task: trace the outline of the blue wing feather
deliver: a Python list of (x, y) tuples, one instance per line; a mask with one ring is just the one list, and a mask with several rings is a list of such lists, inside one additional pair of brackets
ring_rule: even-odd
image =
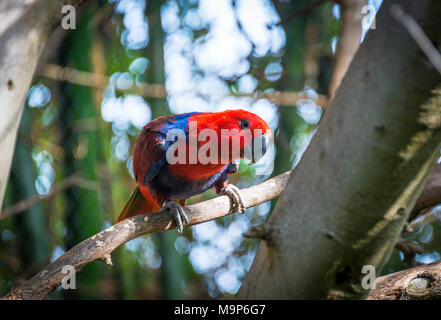
[(189, 113), (157, 118), (148, 123), (143, 129), (135, 147), (133, 158), (134, 173), (137, 183), (145, 185), (149, 183), (166, 164), (166, 153), (168, 148), (172, 143), (172, 141), (166, 141), (167, 132), (172, 129), (181, 129), (188, 135), (188, 118), (197, 113), (196, 111), (192, 113)]

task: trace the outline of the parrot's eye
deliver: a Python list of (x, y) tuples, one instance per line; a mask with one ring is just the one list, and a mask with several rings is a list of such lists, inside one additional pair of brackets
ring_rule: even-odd
[(242, 121), (241, 119), (240, 125), (241, 129), (245, 129), (249, 128), (250, 125), (248, 120), (247, 119), (243, 119)]

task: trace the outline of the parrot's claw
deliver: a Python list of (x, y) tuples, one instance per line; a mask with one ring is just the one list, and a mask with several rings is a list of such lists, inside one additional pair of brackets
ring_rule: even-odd
[(226, 187), (221, 190), (221, 194), (226, 195), (233, 201), (235, 208), (238, 212), (243, 213), (245, 213), (246, 209), (246, 207), (242, 197), (240, 194), (240, 189), (234, 185), (229, 183)]
[(184, 209), (181, 205), (170, 199), (169, 199), (164, 202), (164, 203), (160, 211), (161, 212), (167, 211), (171, 214), (176, 225), (179, 233), (182, 233), (183, 229), (183, 226), (189, 222), (189, 220), (186, 214)]

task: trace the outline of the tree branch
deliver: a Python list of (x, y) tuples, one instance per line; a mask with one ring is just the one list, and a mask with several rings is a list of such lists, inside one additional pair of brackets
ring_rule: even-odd
[[(107, 264), (111, 265), (110, 253), (119, 246), (141, 235), (175, 229), (172, 220), (166, 215), (157, 213), (130, 218), (99, 233), (85, 240), (73, 248), (36, 275), (22, 286), (14, 289), (2, 299), (42, 299), (59, 286), (64, 275), (61, 271), (64, 265), (73, 265), (78, 272), (87, 264), (95, 260), (101, 260)], [(231, 214), (231, 205), (227, 196), (224, 196), (186, 207), (185, 208), (190, 220), (189, 226), (216, 219)], [(259, 185), (241, 190), (241, 194), (246, 202), (248, 208), (270, 200), (280, 195), (287, 183), (291, 170)], [(243, 236), (263, 239), (268, 241), (268, 230), (262, 232), (264, 225), (252, 228)], [(75, 180), (73, 175), (59, 185), (59, 189), (73, 184)]]
[(429, 177), (427, 182), (414, 207), (410, 215), (408, 220), (411, 222), (415, 220), (425, 214), (429, 213), (431, 210), (425, 210), (431, 208), (441, 203), (441, 165), (437, 165), (433, 170)]
[(432, 64), (437, 70), (441, 75), (441, 55), (421, 28), (415, 20), (409, 15), (403, 11), (400, 5), (396, 5), (391, 8), (391, 13), (393, 17), (403, 24), (418, 45), (425, 54)]
[[(319, 6), (322, 5), (327, 2), (331, 1), (333, 0), (317, 0), (304, 8), (297, 11), (286, 17), (282, 18), (280, 22), (276, 25), (285, 25), (289, 23), (293, 20), (300, 16), (302, 16), (309, 13)], [(333, 1), (336, 2), (338, 1)]]
[(422, 264), (415, 260), (416, 254), (420, 254), (424, 253), (424, 249), (420, 246), (412, 242), (400, 237), (397, 242), (395, 246), (395, 248), (401, 251), (403, 255), (403, 262), (404, 262), (410, 267), (414, 267)]
[[(108, 76), (96, 74), (67, 67), (62, 67), (57, 65), (46, 63), (37, 72), (38, 75), (49, 79), (60, 81), (65, 81), (70, 83), (94, 88), (104, 90), (110, 83)], [(301, 92), (289, 91), (276, 91), (278, 92), (264, 93), (254, 93), (252, 97), (256, 99), (265, 98), (269, 100), (273, 103), (280, 106), (295, 106), (299, 100), (304, 98)], [(164, 84), (146, 83), (140, 83), (125, 92), (137, 94), (144, 97), (163, 99), (167, 98), (167, 93)], [(319, 94), (316, 103), (323, 108), (326, 107), (328, 100), (325, 95)], [(235, 96), (250, 96), (246, 94), (235, 94)]]
[(419, 266), (377, 278), (375, 288), (371, 290), (367, 299), (370, 300), (411, 300), (416, 299), (420, 300), (425, 299), (441, 299), (441, 262), (439, 261), (433, 263)]
[[(22, 286), (14, 289), (2, 299), (42, 299), (59, 286), (64, 275), (61, 271), (64, 265), (73, 265), (78, 272), (87, 264), (95, 260), (101, 260), (111, 266), (110, 253), (119, 246), (141, 235), (175, 229), (172, 220), (166, 215), (158, 213), (138, 216), (123, 221), (85, 240), (73, 248), (36, 275)], [(189, 226), (216, 219), (231, 214), (232, 207), (227, 197), (223, 196), (184, 208), (190, 220)], [(258, 185), (240, 191), (248, 207), (252, 207), (270, 200), (280, 195), (287, 183), (291, 171), (289, 171)], [(271, 241), (269, 230), (262, 225), (250, 229), (244, 236)], [(62, 182), (57, 189), (65, 188), (75, 183), (74, 175)], [(436, 167), (441, 170), (441, 166)]]
[(98, 188), (94, 182), (88, 181), (76, 175), (73, 175), (54, 185), (51, 190), (46, 196), (42, 197), (38, 195), (33, 196), (27, 199), (25, 199), (11, 206), (0, 211), (0, 220), (11, 216), (16, 215), (32, 207), (41, 201), (50, 199), (57, 194), (73, 186), (78, 186), (83, 188), (92, 190), (96, 190)]
[[(132, 239), (145, 234), (169, 230), (176, 228), (167, 215), (156, 213), (128, 219), (93, 236), (74, 247), (31, 279), (21, 287), (13, 289), (4, 299), (42, 299), (59, 285), (63, 276), (61, 270), (64, 265), (73, 265), (78, 272), (87, 264), (95, 260), (101, 260), (107, 264), (111, 265), (110, 253), (119, 246)], [(224, 196), (193, 205), (185, 208), (190, 220), (190, 226), (222, 217), (231, 213), (229, 199)], [(248, 208), (270, 200), (280, 195), (287, 183), (291, 170), (259, 185), (241, 191)], [(90, 188), (89, 184), (83, 185), (88, 181), (79, 181), (77, 176), (72, 176), (55, 186), (47, 198), (75, 184)], [(244, 234), (244, 237), (260, 238), (269, 242), (270, 238), (269, 232), (263, 225), (252, 228)], [(3, 218), (18, 213), (18, 209), (22, 210), (25, 204), (28, 208), (36, 199), (29, 198), (3, 211)], [(436, 176), (441, 168), (439, 164), (434, 171)]]
[(363, 5), (367, 2), (364, 0), (341, 0), (339, 2), (341, 6), (341, 27), (336, 50), (334, 67), (328, 90), (329, 101), (334, 97), (336, 91), (340, 85), (354, 56), (360, 45), (362, 30), (362, 18), (361, 13)]
[[(170, 216), (162, 213), (152, 213), (154, 214), (140, 215), (127, 219), (85, 240), (64, 254), (33, 277), (22, 286), (14, 289), (2, 299), (42, 299), (60, 285), (65, 274), (61, 273), (63, 266), (68, 265), (74, 266), (76, 271), (80, 271), (85, 265), (95, 260), (103, 260), (110, 264), (109, 255), (114, 249), (130, 240), (145, 234), (170, 230), (176, 228)], [(230, 200), (227, 196), (222, 196), (184, 208), (189, 218), (189, 226), (216, 219), (232, 213), (233, 207)], [(261, 184), (245, 189), (240, 192), (248, 208), (268, 201), (280, 195), (287, 182), (290, 172), (286, 172)]]

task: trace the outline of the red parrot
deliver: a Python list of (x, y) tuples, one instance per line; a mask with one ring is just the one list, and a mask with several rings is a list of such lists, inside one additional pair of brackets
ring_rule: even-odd
[[(168, 211), (172, 216), (180, 233), (188, 220), (186, 214), (182, 207), (185, 203), (186, 199), (203, 192), (210, 188), (215, 188), (216, 193), (229, 196), (238, 212), (244, 213), (246, 208), (236, 186), (228, 183), (228, 175), (237, 172), (237, 160), (241, 158), (248, 158), (253, 163), (261, 158), (266, 151), (272, 134), (267, 123), (254, 113), (242, 110), (227, 110), (222, 112), (208, 113), (195, 112), (168, 116), (163, 116), (153, 120), (144, 126), (137, 140), (133, 156), (133, 170), (137, 186), (118, 218), (118, 222), (135, 215), (141, 214)], [(180, 158), (175, 156), (182, 152)]]

